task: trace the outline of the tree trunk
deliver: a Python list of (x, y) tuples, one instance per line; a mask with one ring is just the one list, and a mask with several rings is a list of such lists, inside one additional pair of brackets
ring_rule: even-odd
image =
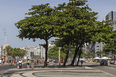
[(79, 49), (80, 48), (76, 46), (75, 53), (73, 59), (71, 63), (71, 66), (75, 65), (74, 64), (75, 59), (77, 55), (77, 53)]
[(44, 67), (47, 67), (47, 57), (48, 45), (48, 40), (46, 40), (45, 51), (45, 56)]
[(71, 44), (71, 43), (70, 41), (68, 49), (65, 60), (64, 59), (63, 67), (65, 67), (68, 57)]
[(78, 66), (81, 55), (81, 53), (80, 53), (78, 58), (77, 65)]
[(75, 52), (71, 65), (72, 67), (74, 65), (75, 59), (77, 55), (77, 51), (78, 52), (80, 47), (82, 46), (80, 45), (81, 46), (76, 46)]

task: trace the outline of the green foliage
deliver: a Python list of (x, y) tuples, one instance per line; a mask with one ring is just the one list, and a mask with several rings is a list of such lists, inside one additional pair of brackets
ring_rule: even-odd
[(59, 31), (59, 37), (63, 38), (65, 40), (69, 40), (64, 42), (66, 43), (71, 42), (73, 42), (71, 43), (77, 46), (81, 46), (81, 48), (83, 47), (85, 43), (89, 43), (91, 42), (95, 43), (96, 41), (101, 42), (101, 41), (106, 42), (107, 35), (111, 33), (112, 29), (113, 28), (108, 25), (113, 24), (109, 22), (111, 21), (101, 21), (103, 22), (97, 21), (97, 16), (95, 16), (99, 13), (95, 12), (92, 12), (91, 7), (90, 9), (86, 3), (88, 1), (84, 0), (76, 0), (72, 2), (67, 3), (69, 4), (62, 3), (64, 4), (59, 4), (58, 8), (57, 6), (56, 8), (57, 12), (55, 13), (58, 17), (56, 21), (56, 24)]
[(39, 38), (45, 40), (46, 44), (46, 46), (44, 43), (45, 51), (45, 60), (44, 64), (45, 63), (44, 65), (46, 68), (47, 64), (47, 60), (48, 44), (48, 40), (52, 37), (56, 36), (56, 34), (58, 30), (55, 26), (54, 24), (55, 24), (54, 20), (57, 19), (54, 15), (53, 17), (54, 11), (54, 9), (52, 8), (50, 8), (49, 3), (45, 3), (47, 4), (35, 5), (33, 5), (31, 9), (28, 10), (31, 12), (26, 13), (26, 15), (30, 15), (29, 17), (25, 17), (25, 19), (18, 21), (20, 22), (15, 23), (16, 27), (19, 29), (20, 29), (18, 37), (22, 39), (24, 38), (33, 39), (34, 42), (37, 38)]
[[(70, 42), (72, 45), (80, 47), (79, 49), (80, 49), (85, 45), (83, 44), (92, 42), (95, 43), (96, 41), (101, 42), (101, 41), (106, 42), (107, 42), (106, 38), (110, 39), (108, 35), (111, 33), (112, 29), (113, 28), (108, 25), (113, 24), (109, 22), (111, 21), (101, 21), (103, 22), (97, 21), (97, 12), (92, 12), (91, 8), (89, 8), (87, 4), (86, 5), (87, 0), (75, 0), (72, 2), (59, 4), (58, 7), (50, 8), (49, 4), (34, 5), (31, 9), (28, 10), (31, 11), (25, 14), (30, 16), (29, 17), (25, 17), (25, 19), (18, 21), (20, 22), (15, 23), (16, 27), (19, 29), (19, 33), (18, 37), (22, 39), (24, 38), (33, 39), (34, 42), (36, 38), (38, 38), (42, 39), (46, 41), (46, 45), (44, 44), (46, 50), (46, 54), (45, 61), (47, 67), (47, 58), (48, 44), (48, 40), (52, 37), (57, 37), (62, 38), (59, 43), (58, 45), (63, 47), (63, 45), (69, 45)], [(80, 53), (82, 53), (81, 51)], [(69, 53), (69, 50), (68, 51)], [(68, 56), (68, 53), (67, 54)]]
[[(48, 52), (48, 57), (54, 59), (59, 57), (59, 47), (53, 46), (55, 47), (50, 48)], [(67, 54), (63, 52), (61, 48), (60, 53), (60, 58), (63, 59), (64, 59), (66, 55)]]
[(26, 51), (22, 49), (18, 48), (12, 48), (11, 46), (7, 46), (7, 55), (8, 55), (14, 58), (17, 56), (21, 57), (25, 57), (24, 56), (26, 53)]
[(112, 33), (107, 37), (110, 38), (105, 44), (105, 46), (103, 48), (103, 52), (107, 54), (111, 52), (112, 54), (116, 54), (116, 31), (112, 31)]
[[(32, 58), (37, 59), (41, 59), (41, 56), (37, 55), (33, 55), (35, 56)], [(43, 58), (42, 57), (42, 59), (43, 59)]]
[(85, 58), (86, 56), (85, 52), (82, 48), (80, 52), (80, 49), (77, 54), (78, 57), (79, 55), (80, 54), (81, 54), (81, 58)]
[(104, 53), (104, 52), (100, 50), (101, 51), (96, 52), (99, 57), (101, 58)]
[(90, 51), (86, 54), (86, 58), (94, 58), (95, 54), (94, 56), (94, 52), (90, 52)]

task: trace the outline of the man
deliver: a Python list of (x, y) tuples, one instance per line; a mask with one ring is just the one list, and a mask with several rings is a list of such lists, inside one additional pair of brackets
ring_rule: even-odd
[(81, 67), (83, 63), (83, 60), (81, 60)]
[(19, 69), (23, 68), (22, 67), (22, 60), (20, 58), (19, 63)]

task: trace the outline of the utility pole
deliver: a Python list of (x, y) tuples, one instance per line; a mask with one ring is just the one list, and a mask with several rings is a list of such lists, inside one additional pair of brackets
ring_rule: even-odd
[(5, 37), (5, 59), (7, 63), (7, 50), (6, 45), (7, 47), (6, 43), (7, 45), (7, 39), (6, 30), (6, 26), (4, 30), (3, 28), (3, 32)]

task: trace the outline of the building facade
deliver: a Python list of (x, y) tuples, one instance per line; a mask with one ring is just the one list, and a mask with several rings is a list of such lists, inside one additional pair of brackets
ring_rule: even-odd
[(116, 30), (116, 12), (112, 11), (108, 13), (105, 18), (107, 20), (112, 20), (110, 21), (115, 23), (114, 24), (109, 26), (113, 27), (113, 31)]
[(26, 46), (25, 49), (26, 53), (25, 58), (28, 59), (32, 59), (34, 56), (35, 55), (42, 57), (40, 58), (45, 58), (45, 48), (42, 46)]
[(5, 44), (1, 46), (1, 58), (7, 58), (7, 54), (6, 56), (7, 53), (4, 51), (7, 51), (6, 46), (7, 46), (9, 45)]

